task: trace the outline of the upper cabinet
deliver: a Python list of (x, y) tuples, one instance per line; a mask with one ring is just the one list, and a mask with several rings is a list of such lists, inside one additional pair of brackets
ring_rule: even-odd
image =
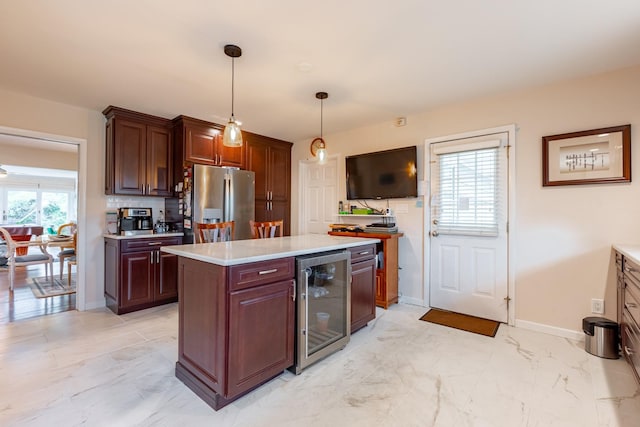
[(222, 137), (224, 130), (224, 126), (209, 122), (181, 115), (177, 117), (173, 120), (174, 126), (174, 135), (176, 143), (175, 155), (177, 160), (176, 164), (182, 164), (186, 162), (217, 166), (224, 166), (244, 168), (244, 146), (240, 147), (225, 147), (222, 142)]
[(106, 134), (106, 165), (105, 194), (147, 196), (171, 196), (173, 192), (173, 140), (170, 120), (140, 113), (116, 107), (110, 106), (102, 112), (107, 117)]
[(287, 142), (243, 131), (243, 137), (246, 147), (246, 168), (255, 172), (255, 221), (261, 221), (284, 220), (283, 234), (290, 235), (290, 227), (291, 217), (290, 212), (291, 150), (292, 144)]

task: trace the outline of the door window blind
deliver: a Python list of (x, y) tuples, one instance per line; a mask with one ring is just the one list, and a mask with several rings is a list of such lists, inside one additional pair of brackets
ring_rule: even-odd
[(435, 150), (436, 158), (432, 178), (435, 182), (433, 187), (436, 191), (432, 200), (432, 218), (438, 232), (442, 234), (497, 236), (499, 229), (498, 225), (501, 214), (499, 210), (500, 205), (499, 194), (500, 173), (499, 148), (495, 147), (455, 152), (448, 150), (442, 150), (440, 155)]

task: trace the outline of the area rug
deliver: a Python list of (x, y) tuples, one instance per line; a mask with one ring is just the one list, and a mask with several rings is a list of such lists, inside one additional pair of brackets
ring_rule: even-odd
[(431, 309), (419, 319), (429, 322), (458, 329), (486, 336), (494, 338), (501, 323), (495, 321), (467, 315), (438, 309)]
[(76, 286), (75, 275), (72, 275), (71, 285), (69, 288), (66, 274), (61, 281), (58, 276), (53, 278), (53, 284), (51, 281), (51, 276), (48, 281), (46, 277), (41, 277), (33, 278), (30, 287), (33, 293), (36, 298), (44, 298), (53, 296), (57, 296), (75, 293), (76, 291)]

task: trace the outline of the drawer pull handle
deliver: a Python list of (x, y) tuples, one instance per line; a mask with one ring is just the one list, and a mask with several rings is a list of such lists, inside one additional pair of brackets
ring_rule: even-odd
[(627, 307), (636, 308), (638, 304), (630, 302), (626, 302), (625, 304)]
[(148, 244), (149, 246), (153, 246), (162, 245), (162, 242), (149, 242)]
[(634, 351), (627, 346), (624, 347), (625, 352), (628, 356), (632, 356), (634, 353)]
[(629, 267), (625, 265), (625, 267), (624, 267), (626, 272), (636, 272), (637, 270), (631, 267)]
[(366, 255), (370, 253), (367, 251), (362, 251), (364, 252), (359, 252), (359, 255)]
[(257, 274), (262, 275), (274, 273), (278, 271), (278, 269), (271, 269), (269, 270), (261, 271)]

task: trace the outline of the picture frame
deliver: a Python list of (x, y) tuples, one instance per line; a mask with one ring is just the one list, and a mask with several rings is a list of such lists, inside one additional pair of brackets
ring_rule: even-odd
[(631, 182), (631, 124), (548, 136), (542, 137), (543, 186), (581, 185), (587, 184), (622, 183)]

